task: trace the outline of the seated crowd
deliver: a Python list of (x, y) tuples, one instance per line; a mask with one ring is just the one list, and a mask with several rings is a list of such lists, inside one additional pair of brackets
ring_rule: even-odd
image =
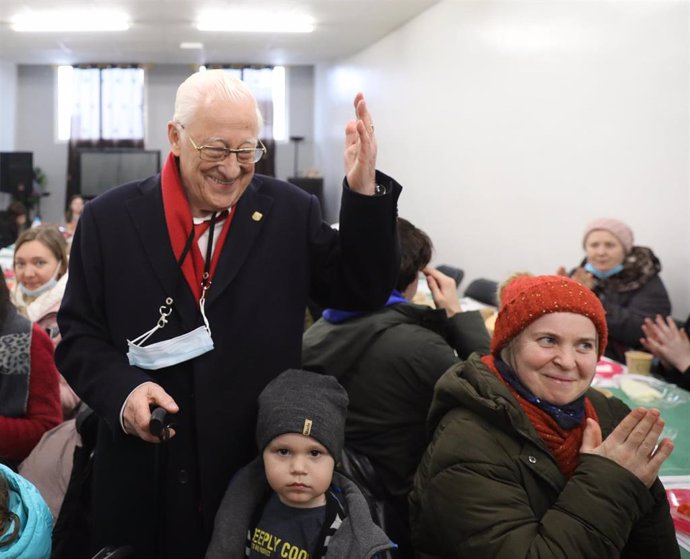
[[(348, 507), (374, 519), (379, 527), (353, 526), (368, 533), (355, 548), (335, 537), (330, 547), (363, 557), (510, 557), (531, 555), (555, 557), (679, 557), (669, 507), (657, 472), (674, 447), (668, 439), (658, 440), (664, 423), (656, 410), (633, 409), (590, 388), (598, 359), (604, 354), (622, 362), (626, 349), (646, 349), (657, 358), (656, 374), (690, 389), (690, 316), (683, 326), (671, 317), (670, 301), (659, 275), (662, 266), (650, 248), (634, 246), (632, 229), (616, 219), (597, 219), (588, 224), (582, 240), (586, 255), (579, 267), (550, 276), (514, 275), (500, 286), (492, 336), (479, 312), (462, 310), (455, 281), (429, 265), (434, 247), (428, 235), (403, 218), (398, 218), (401, 264), (397, 285), (383, 308), (369, 313), (328, 308), (303, 334), (303, 370), (283, 373), (262, 394), (257, 437), (264, 456), (236, 475), (219, 511), (207, 557), (234, 557), (245, 548), (266, 554), (251, 532), (305, 530), (305, 541), (327, 553), (329, 539), (311, 534), (307, 517), (288, 527), (277, 521), (283, 505), (303, 507), (276, 488), (279, 466), (272, 454), (298, 441), (284, 439), (290, 431), (301, 437), (302, 414), (329, 417), (307, 438), (333, 460), (327, 482), (315, 499), (339, 519), (336, 483), (348, 488)], [(69, 244), (56, 226), (43, 225), (20, 232), (14, 246), (14, 289), (0, 281), (0, 335), (3, 373), (0, 388), (0, 550), (29, 544), (25, 557), (49, 557), (51, 524), (59, 517), (72, 472), (73, 454), (81, 444), (74, 417), (86, 408), (56, 369), (53, 352), (60, 339), (55, 318), (66, 285)], [(425, 277), (435, 308), (413, 302), (421, 274)], [(253, 510), (237, 509), (253, 483)], [(373, 551), (362, 551), (362, 541), (384, 542)], [(289, 390), (295, 391), (291, 409), (284, 406)], [(276, 492), (275, 502), (267, 497), (269, 484)], [(294, 426), (280, 426), (294, 415)], [(254, 482), (265, 466), (265, 479)]]

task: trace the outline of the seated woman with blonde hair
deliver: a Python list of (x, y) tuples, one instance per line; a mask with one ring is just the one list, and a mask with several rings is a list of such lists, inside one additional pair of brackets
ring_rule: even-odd
[(14, 269), (16, 280), (16, 285), (12, 293), (12, 299), (19, 312), (34, 322), (38, 320), (60, 303), (64, 294), (67, 279), (68, 261), (67, 244), (64, 237), (56, 227), (49, 225), (41, 225), (24, 231), (16, 241), (14, 253)]
[[(55, 346), (60, 341), (56, 316), (63, 297), (68, 277), (68, 262), (67, 243), (64, 237), (56, 227), (51, 225), (41, 225), (24, 231), (16, 241), (14, 255), (14, 268), (16, 284), (12, 292), (12, 301), (19, 312), (33, 322), (39, 324), (50, 336)], [(73, 416), (81, 401), (60, 374), (60, 391), (64, 417), (68, 418)]]
[[(658, 314), (667, 315), (671, 313), (671, 303), (665, 287), (660, 277), (661, 263), (650, 248), (634, 245), (633, 233), (629, 226), (619, 220), (611, 218), (599, 218), (592, 221), (586, 226), (583, 237), (583, 245), (586, 255), (580, 266), (569, 274), (572, 279), (593, 290), (602, 303), (605, 310), (609, 334), (609, 341), (606, 352), (607, 356), (620, 362), (625, 362), (625, 350), (641, 348), (642, 325), (645, 319), (654, 317)], [(558, 274), (565, 275), (565, 269), (560, 267)]]
[(664, 488), (657, 476), (661, 466), (674, 449), (670, 439), (658, 440), (664, 425), (658, 410), (641, 408), (630, 411), (623, 402), (590, 389), (598, 360), (607, 345), (607, 329), (604, 308), (591, 290), (563, 276), (518, 276), (502, 287), (490, 356), (475, 355), (449, 369), (437, 383), (427, 423), (433, 438), (418, 468), (410, 501), (412, 539), (416, 549), (424, 558), (511, 559), (518, 557), (548, 557), (552, 559), (586, 559), (679, 558), (679, 550)]

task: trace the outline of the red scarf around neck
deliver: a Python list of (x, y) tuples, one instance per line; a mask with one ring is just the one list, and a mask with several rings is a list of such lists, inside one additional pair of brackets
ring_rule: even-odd
[[(186, 195), (180, 179), (179, 172), (175, 156), (170, 152), (165, 162), (161, 176), (163, 204), (168, 232), (175, 257), (178, 261), (193, 229), (192, 215)], [(204, 261), (198, 246), (198, 240), (199, 232), (195, 237), (191, 247), (182, 264), (182, 272), (198, 303), (202, 293), (202, 284), (204, 269)], [(209, 281), (213, 278), (222, 248), (227, 237), (236, 206), (233, 206), (218, 238), (214, 240), (213, 254), (211, 260), (209, 271)]]
[(500, 381), (504, 383), (515, 398), (541, 438), (550, 450), (557, 462), (560, 470), (566, 479), (570, 479), (579, 462), (580, 451), (583, 433), (587, 418), (591, 418), (598, 422), (598, 418), (595, 410), (589, 399), (585, 397), (585, 414), (580, 425), (570, 430), (562, 428), (550, 414), (525, 399), (514, 389), (510, 386), (497, 369), (492, 355), (482, 357), (482, 361)]

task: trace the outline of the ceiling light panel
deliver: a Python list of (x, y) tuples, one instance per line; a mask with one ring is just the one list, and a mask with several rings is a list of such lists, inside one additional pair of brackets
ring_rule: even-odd
[(129, 29), (129, 16), (124, 12), (113, 10), (106, 10), (91, 9), (76, 11), (61, 10), (39, 11), (26, 11), (11, 17), (11, 28), (18, 32), (83, 32), (124, 31)]
[(203, 31), (245, 32), (272, 33), (308, 33), (314, 31), (314, 23), (312, 18), (308, 16), (300, 16), (285, 14), (263, 13), (230, 12), (224, 11), (209, 11), (201, 13), (197, 22), (197, 29)]

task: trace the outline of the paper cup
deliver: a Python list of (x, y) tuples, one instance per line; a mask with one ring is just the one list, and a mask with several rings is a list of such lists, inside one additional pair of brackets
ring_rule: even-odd
[(629, 373), (648, 375), (650, 374), (653, 357), (651, 353), (640, 351), (625, 351), (626, 365)]

